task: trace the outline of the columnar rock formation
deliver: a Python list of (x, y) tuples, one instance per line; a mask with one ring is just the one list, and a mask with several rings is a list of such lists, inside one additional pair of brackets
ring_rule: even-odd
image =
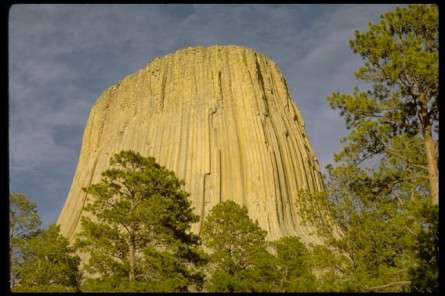
[(82, 188), (99, 181), (113, 154), (125, 149), (135, 150), (146, 156), (154, 156), (159, 163), (174, 171), (176, 175), (185, 181), (185, 190), (191, 193), (192, 204), (202, 220), (191, 229), (199, 234), (203, 218), (214, 205), (225, 200), (232, 200), (247, 207), (250, 216), (258, 221), (259, 225), (268, 232), (268, 239), (275, 239), (285, 235), (296, 235), (306, 242), (317, 241), (309, 226), (304, 226), (298, 213), (298, 190), (303, 188), (316, 193), (322, 189), (318, 163), (304, 130), (304, 120), (289, 94), (286, 82), (277, 65), (267, 57), (251, 49), (235, 46), (213, 46), (208, 48), (200, 47), (183, 49), (163, 57), (154, 59), (151, 63), (103, 92), (92, 109), (85, 128), (77, 170), (67, 199), (58, 220), (63, 234), (72, 240), (79, 229), (83, 206), (89, 197)]

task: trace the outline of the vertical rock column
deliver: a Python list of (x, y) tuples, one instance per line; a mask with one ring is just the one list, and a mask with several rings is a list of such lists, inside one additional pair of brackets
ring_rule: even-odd
[(250, 216), (258, 221), (260, 226), (267, 231), (269, 239), (276, 239), (285, 235), (296, 235), (306, 242), (317, 242), (318, 238), (310, 233), (314, 230), (303, 224), (298, 213), (298, 190), (305, 189), (314, 192), (321, 191), (322, 185), (318, 163), (304, 130), (304, 120), (289, 94), (285, 79), (275, 63), (265, 56), (251, 49), (235, 46), (214, 46), (183, 49), (163, 57), (154, 59), (151, 63), (103, 92), (92, 109), (84, 132), (78, 165), (69, 194), (58, 220), (63, 234), (72, 240), (79, 230), (83, 207), (89, 196), (80, 189), (100, 180), (100, 174), (109, 166), (109, 158), (115, 153), (125, 149), (135, 150), (146, 156), (154, 156), (160, 164), (174, 171), (178, 177), (186, 181), (185, 190), (191, 193), (192, 204), (201, 220), (191, 228), (196, 233), (200, 232), (202, 219), (213, 206), (224, 200), (232, 200), (247, 207)]

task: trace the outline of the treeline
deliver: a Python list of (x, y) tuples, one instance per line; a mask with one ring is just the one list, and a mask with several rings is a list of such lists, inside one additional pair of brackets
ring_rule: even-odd
[[(111, 168), (102, 173), (102, 181), (84, 189), (94, 197), (84, 209), (87, 214), (82, 220), (82, 229), (74, 243), (70, 245), (67, 239), (60, 233), (59, 226), (51, 225), (45, 230), (39, 229), (40, 221), (35, 204), (21, 194), (14, 193), (10, 197), (11, 284), (13, 291), (91, 292), (100, 291), (147, 291), (166, 292), (170, 291), (267, 292), (358, 291), (428, 291), (437, 286), (437, 272), (429, 260), (434, 259), (437, 254), (428, 254), (428, 250), (437, 243), (431, 233), (437, 231), (437, 224), (430, 224), (434, 228), (423, 231), (422, 252), (427, 253), (425, 258), (420, 256), (416, 260), (428, 259), (417, 268), (413, 261), (399, 267), (396, 262), (403, 261), (413, 249), (403, 250), (404, 245), (394, 245), (401, 242), (401, 238), (393, 237), (401, 232), (374, 234), (368, 231), (361, 234), (367, 238), (348, 243), (362, 244), (363, 249), (355, 250), (356, 254), (340, 247), (351, 238), (344, 234), (325, 245), (306, 246), (296, 237), (284, 237), (277, 241), (266, 242), (266, 232), (249, 218), (247, 210), (232, 201), (225, 201), (213, 207), (205, 219), (200, 237), (190, 232), (191, 224), (198, 221), (198, 216), (194, 215), (186, 192), (181, 189), (182, 184), (172, 172), (159, 165), (150, 157), (146, 158), (132, 151), (123, 151), (111, 157)], [(409, 280), (403, 281), (402, 267), (408, 267)], [(84, 257), (84, 265), (80, 268), (80, 256)], [(434, 221), (434, 212), (430, 212), (428, 217)], [(347, 256), (358, 255), (358, 259)], [(400, 248), (400, 254), (393, 254)], [(398, 281), (394, 282), (395, 273)], [(393, 235), (384, 239), (387, 234)]]
[(351, 94), (334, 92), (328, 99), (330, 106), (340, 112), (350, 132), (342, 141), (343, 149), (335, 155), (335, 163), (327, 167), (324, 192), (317, 194), (303, 192), (295, 199), (307, 224), (315, 225), (323, 245), (305, 245), (295, 237), (286, 237), (274, 242), (266, 241), (266, 234), (247, 214), (247, 210), (230, 201), (223, 202), (214, 207), (205, 218), (200, 236), (191, 233), (189, 227), (199, 219), (193, 212), (186, 192), (181, 189), (183, 185), (172, 172), (157, 164), (152, 157), (144, 157), (131, 151), (124, 151), (113, 156), (108, 170), (103, 173), (101, 181), (84, 189), (90, 196), (76, 241), (68, 243), (54, 224), (42, 231), (35, 205), (19, 193), (10, 195), (10, 212), (11, 284), (14, 291), (260, 291), (302, 292), (307, 291), (355, 291), (368, 292), (391, 291), (434, 292), (439, 291), (438, 274), (439, 233), (438, 228), (438, 136), (439, 122), (438, 99), (438, 10), (436, 5), (408, 5), (385, 14), (365, 32), (356, 32), (350, 43), (351, 49), (362, 57), (364, 63), (355, 73), (356, 78), (369, 84), (365, 91), (356, 87)]
[[(243, 291), (312, 291), (318, 289), (317, 279), (313, 274), (310, 252), (296, 237), (286, 237), (271, 243), (266, 241), (266, 232), (250, 219), (246, 209), (231, 201), (222, 202), (213, 208), (206, 217), (202, 227), (201, 238), (190, 232), (191, 224), (198, 221), (198, 216), (194, 215), (187, 194), (181, 189), (182, 183), (175, 177), (174, 173), (157, 164), (152, 157), (146, 158), (132, 151), (122, 151), (112, 157), (110, 168), (103, 173), (101, 182), (84, 189), (94, 198), (84, 209), (87, 214), (82, 220), (82, 229), (72, 246), (60, 233), (58, 225), (51, 225), (45, 230), (39, 230), (40, 219), (34, 204), (21, 194), (11, 194), (11, 244), (13, 291), (220, 291), (226, 292)], [(85, 263), (80, 270), (80, 256), (84, 256)]]

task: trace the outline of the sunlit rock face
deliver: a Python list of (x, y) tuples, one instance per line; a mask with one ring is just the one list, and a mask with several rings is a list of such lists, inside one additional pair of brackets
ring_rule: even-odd
[(200, 232), (202, 220), (213, 206), (224, 200), (232, 200), (248, 208), (249, 215), (268, 233), (268, 239), (276, 239), (286, 235), (297, 235), (306, 243), (319, 241), (312, 233), (313, 229), (303, 224), (299, 212), (298, 190), (305, 189), (314, 192), (320, 191), (323, 185), (319, 171), (319, 166), (304, 129), (303, 118), (290, 95), (284, 77), (276, 64), (266, 56), (251, 49), (237, 46), (211, 46), (182, 49), (153, 61), (103, 92), (91, 110), (84, 132), (77, 169), (66, 202), (58, 220), (63, 234), (72, 240), (79, 230), (83, 207), (89, 196), (81, 189), (100, 180), (102, 172), (107, 169), (110, 157), (117, 152), (128, 149), (140, 152), (143, 156), (153, 156), (162, 165), (175, 172), (177, 176), (185, 181), (185, 190), (189, 192), (195, 211), (202, 219), (191, 228), (196, 233)]

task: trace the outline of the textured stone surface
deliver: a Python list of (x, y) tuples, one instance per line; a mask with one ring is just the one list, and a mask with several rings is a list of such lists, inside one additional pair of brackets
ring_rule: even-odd
[[(82, 208), (88, 196), (80, 189), (100, 180), (100, 175), (108, 166), (109, 158), (115, 153), (124, 149), (135, 150), (146, 156), (154, 156), (159, 163), (174, 171), (185, 183), (196, 212), (202, 219), (214, 205), (221, 201), (232, 200), (247, 207), (251, 217), (258, 220), (260, 226), (268, 232), (268, 239), (275, 239), (285, 235), (296, 235), (306, 242), (318, 242), (317, 238), (309, 234), (313, 230), (302, 224), (297, 209), (298, 205), (297, 190), (304, 189), (319, 191), (322, 187), (318, 163), (304, 130), (304, 120), (289, 94), (286, 82), (276, 64), (265, 56), (251, 49), (235, 46), (213, 46), (208, 48), (200, 47), (183, 49), (153, 61), (135, 73), (128, 76), (102, 93), (90, 113), (84, 133), (77, 169), (66, 202), (58, 220), (63, 234), (72, 240), (79, 230)], [(192, 230), (199, 233), (201, 226), (201, 222), (194, 224)]]

